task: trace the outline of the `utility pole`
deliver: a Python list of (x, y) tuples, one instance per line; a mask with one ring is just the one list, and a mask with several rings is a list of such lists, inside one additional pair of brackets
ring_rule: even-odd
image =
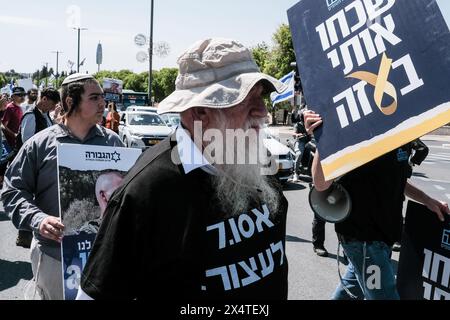
[(77, 30), (78, 34), (78, 47), (77, 64), (77, 72), (79, 72), (80, 64), (80, 35), (81, 31), (88, 30), (87, 28), (82, 28), (78, 27), (80, 28), (74, 28), (72, 29)]
[(151, 0), (150, 24), (150, 28), (149, 49), (149, 84), (148, 93), (149, 105), (152, 105), (152, 67), (153, 47), (153, 18), (154, 4), (154, 0)]
[(47, 89), (48, 85), (48, 72), (49, 74), (48, 66), (48, 62), (45, 63), (46, 67), (46, 70), (45, 77), (46, 75), (45, 80), (45, 86)]
[(52, 51), (52, 53), (56, 53), (56, 77), (55, 75), (56, 81), (56, 87), (58, 87), (59, 70), (59, 54), (64, 52), (58, 51)]

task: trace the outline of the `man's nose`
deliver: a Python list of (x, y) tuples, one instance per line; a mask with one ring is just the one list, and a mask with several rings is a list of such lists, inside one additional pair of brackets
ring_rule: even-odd
[(100, 100), (99, 101), (101, 102), (99, 102), (102, 107), (104, 108), (106, 107), (106, 103), (105, 98), (104, 96), (100, 96)]

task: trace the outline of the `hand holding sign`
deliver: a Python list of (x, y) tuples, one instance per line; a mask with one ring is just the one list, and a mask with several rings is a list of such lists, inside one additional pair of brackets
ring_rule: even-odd
[(316, 128), (320, 126), (323, 122), (322, 119), (319, 114), (317, 114), (312, 110), (307, 110), (303, 112), (305, 127), (305, 128), (308, 134), (311, 135)]
[(51, 240), (57, 241), (57, 242), (61, 243), (63, 234), (64, 226), (60, 221), (60, 218), (59, 218), (52, 216), (48, 216), (40, 223), (39, 227), (39, 231), (40, 235)]
[(427, 208), (432, 211), (436, 213), (440, 220), (440, 221), (444, 222), (445, 220), (444, 214), (450, 215), (450, 212), (448, 204), (446, 202), (438, 201), (434, 199), (431, 199), (427, 204)]

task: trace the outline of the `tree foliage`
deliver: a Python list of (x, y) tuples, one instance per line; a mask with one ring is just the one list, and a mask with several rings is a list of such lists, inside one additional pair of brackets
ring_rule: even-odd
[[(124, 85), (124, 89), (132, 90), (138, 92), (148, 92), (148, 72), (144, 72), (137, 74), (129, 70), (113, 71), (108, 71), (104, 70), (99, 72), (94, 75), (97, 80), (102, 83), (104, 78), (110, 78), (122, 80)], [(152, 91), (155, 101), (161, 101), (175, 90), (175, 80), (178, 74), (178, 69), (174, 68), (162, 68), (160, 71), (154, 70), (152, 74)]]
[(271, 48), (264, 42), (259, 44), (252, 49), (253, 55), (262, 72), (266, 73), (276, 78), (280, 78), (291, 71), (292, 71), (291, 62), (296, 62), (292, 40), (292, 36), (288, 25), (282, 24), (273, 35), (274, 46)]
[[(275, 32), (272, 37), (273, 41), (273, 47), (269, 47), (264, 41), (252, 48), (253, 56), (261, 71), (278, 79), (292, 71), (291, 63), (296, 61), (295, 54), (292, 41), (292, 37), (289, 26), (283, 23)], [(265, 102), (274, 120), (276, 110), (280, 108), (290, 108), (289, 103), (279, 103), (274, 109), (271, 105), (269, 98), (265, 98)]]

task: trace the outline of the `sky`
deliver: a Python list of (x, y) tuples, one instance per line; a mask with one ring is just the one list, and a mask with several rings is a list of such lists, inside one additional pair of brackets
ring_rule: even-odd
[[(129, 69), (135, 72), (148, 71), (148, 63), (139, 63), (136, 58), (137, 52), (144, 50), (135, 45), (134, 39), (137, 34), (150, 35), (150, 0), (111, 1), (99, 0), (39, 0), (21, 0), (20, 7), (13, 1), (2, 1), (0, 12), (0, 38), (4, 40), (0, 50), (0, 71), (14, 70), (23, 73), (30, 73), (39, 69), (46, 63), (56, 70), (56, 54), (52, 51), (60, 51), (59, 60), (59, 72), (69, 70), (68, 60), (77, 62), (77, 31), (73, 30), (74, 25), (88, 29), (81, 32), (81, 60), (87, 58), (80, 71), (93, 73), (97, 71), (96, 58), (97, 44), (101, 42), (103, 49), (103, 70), (114, 70)], [(238, 40), (248, 47), (263, 42), (272, 45), (272, 35), (282, 23), (288, 23), (287, 10), (298, 2), (298, 0), (198, 0), (154, 0), (153, 39), (155, 43), (166, 42), (171, 50), (166, 57), (153, 56), (153, 69), (158, 70), (164, 67), (177, 67), (176, 61), (178, 56), (195, 41), (208, 37), (226, 37)], [(449, 26), (450, 24), (450, 0), (436, 0)]]

